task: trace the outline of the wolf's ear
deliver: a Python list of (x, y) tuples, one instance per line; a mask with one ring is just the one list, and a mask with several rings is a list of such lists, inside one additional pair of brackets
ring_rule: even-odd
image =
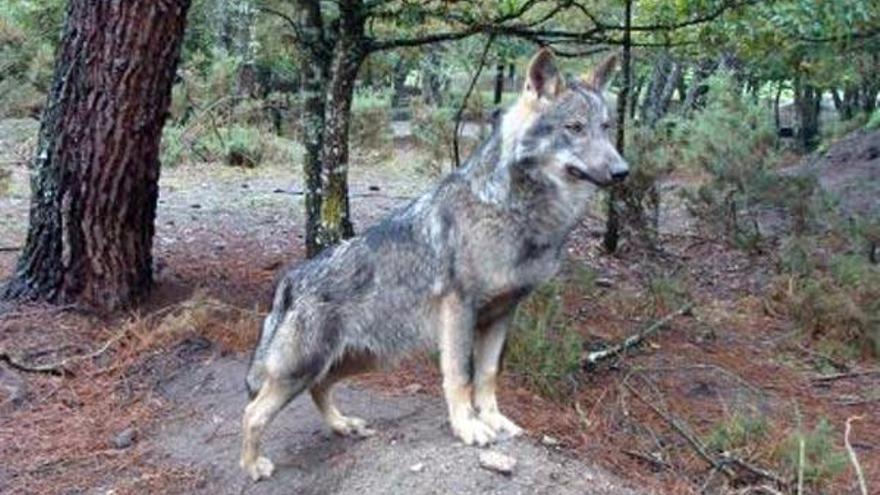
[(564, 88), (564, 81), (561, 74), (556, 65), (555, 57), (550, 49), (545, 47), (541, 49), (534, 55), (529, 64), (526, 75), (526, 80), (524, 88), (524, 93), (535, 98), (545, 97), (549, 99), (553, 98), (562, 92)]
[(619, 58), (617, 52), (607, 57), (601, 62), (587, 75), (583, 79), (586, 84), (600, 93), (605, 90), (613, 74), (617, 68)]

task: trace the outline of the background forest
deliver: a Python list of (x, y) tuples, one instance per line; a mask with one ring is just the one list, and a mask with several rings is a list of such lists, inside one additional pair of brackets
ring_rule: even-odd
[[(194, 365), (240, 383), (234, 363), (246, 359), (269, 305), (275, 272), (359, 232), (418, 195), (464, 161), (522, 89), (524, 67), (539, 45), (552, 47), (568, 77), (576, 77), (611, 52), (620, 53), (620, 69), (606, 95), (615, 112), (614, 141), (633, 169), (628, 181), (598, 197), (570, 240), (565, 273), (521, 305), (507, 353), (502, 403), (538, 444), (592, 464), (633, 490), (660, 493), (873, 493), (880, 485), (880, 6), (870, 0), (618, 0), (380, 1), (168, 0), (152, 6), (94, 8), (85, 0), (0, 0), (0, 278), (0, 388), (0, 492), (33, 493), (116, 491), (198, 492), (238, 482), (235, 464), (220, 455), (236, 445), (238, 413), (183, 417), (184, 404), (204, 404), (178, 381)], [(439, 397), (435, 355), (405, 361), (401, 371), (360, 378), (353, 387)], [(159, 424), (212, 425), (196, 441), (212, 461), (183, 461)], [(102, 224), (100, 236), (66, 237), (69, 224)], [(73, 178), (83, 194), (70, 203), (50, 201)], [(108, 84), (94, 87), (82, 82), (105, 68)], [(86, 110), (64, 114), (65, 104)]]

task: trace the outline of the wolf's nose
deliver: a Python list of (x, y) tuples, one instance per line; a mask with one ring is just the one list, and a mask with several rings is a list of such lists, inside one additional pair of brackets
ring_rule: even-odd
[(629, 172), (628, 170), (625, 170), (621, 171), (615, 172), (611, 174), (612, 179), (616, 182), (621, 182), (628, 176)]

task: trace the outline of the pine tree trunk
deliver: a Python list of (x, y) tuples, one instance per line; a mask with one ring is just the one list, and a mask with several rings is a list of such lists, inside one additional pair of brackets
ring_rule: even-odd
[(109, 309), (125, 306), (147, 292), (152, 282), (151, 251), (158, 191), (160, 138), (167, 112), (189, 5), (189, 0), (168, 0), (151, 2), (70, 0), (62, 45), (58, 53), (53, 84), (42, 120), (31, 186), (32, 196), (27, 239), (14, 276), (5, 289), (5, 298), (36, 298), (59, 303), (77, 303)]

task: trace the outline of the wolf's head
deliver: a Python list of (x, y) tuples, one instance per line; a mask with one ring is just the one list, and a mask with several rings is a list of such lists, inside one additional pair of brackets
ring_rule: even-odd
[(560, 193), (574, 201), (582, 198), (597, 187), (603, 187), (624, 179), (628, 173), (628, 166), (612, 144), (608, 134), (612, 124), (611, 115), (603, 97), (603, 91), (616, 64), (616, 57), (610, 57), (596, 67), (589, 76), (566, 82), (557, 68), (554, 55), (547, 49), (541, 49), (532, 59), (527, 70), (524, 88), (518, 100), (506, 113), (501, 123), (502, 155), (513, 167), (526, 177), (540, 182), (553, 184)]

